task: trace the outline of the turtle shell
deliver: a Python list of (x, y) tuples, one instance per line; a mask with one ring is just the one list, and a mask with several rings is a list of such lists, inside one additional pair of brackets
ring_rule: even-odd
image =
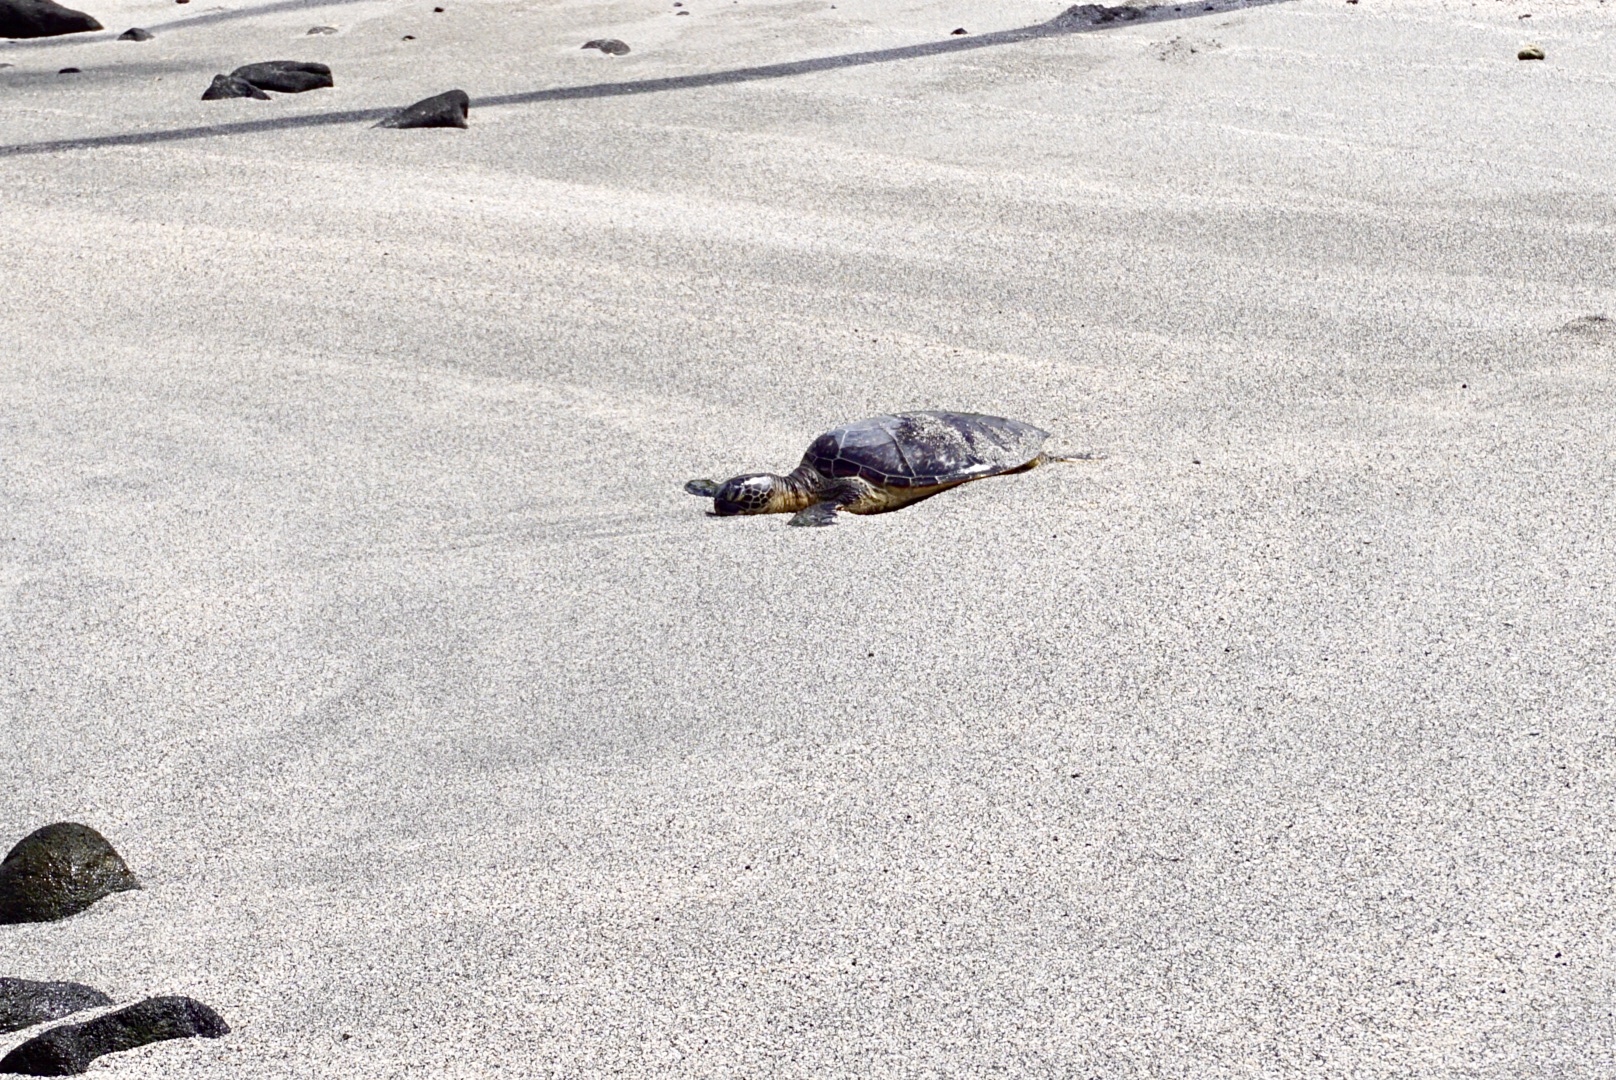
[(916, 488), (958, 483), (1015, 470), (1036, 458), (1049, 433), (1026, 423), (995, 416), (943, 411), (923, 411), (873, 417), (833, 429), (814, 439), (802, 462), (828, 477), (860, 477), (874, 484), (895, 488)]

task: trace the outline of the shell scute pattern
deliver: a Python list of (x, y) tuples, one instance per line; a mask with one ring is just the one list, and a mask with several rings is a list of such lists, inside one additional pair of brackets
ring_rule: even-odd
[(828, 431), (811, 443), (803, 462), (829, 478), (859, 477), (873, 484), (896, 488), (927, 487), (990, 476), (1023, 466), (1037, 456), (1049, 433), (1031, 425), (1000, 417), (977, 414), (927, 411), (874, 417)]

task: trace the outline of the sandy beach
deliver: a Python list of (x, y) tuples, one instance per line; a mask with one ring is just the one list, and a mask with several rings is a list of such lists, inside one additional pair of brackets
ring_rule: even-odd
[[(0, 851), (47, 821), (83, 821), (107, 835), (145, 883), (60, 923), (0, 927), (0, 975), (87, 982), (120, 1000), (186, 993), (216, 1008), (234, 1031), (105, 1057), (93, 1074), (137, 1080), (324, 1077), (1613, 1077), (1616, 1057), (1616, 5), (1594, 0), (1298, 0), (1050, 34), (1060, 0), (540, 0), (85, 1), (106, 32), (0, 45), (0, 365)], [(1106, 457), (970, 485), (900, 512), (795, 530), (781, 517), (709, 518), (684, 481), (795, 465), (813, 436), (841, 421), (925, 407), (996, 413), (1048, 428), (1053, 450)], [(271, 100), (199, 101), (213, 75), (272, 58), (328, 63), (335, 87)], [(377, 117), (453, 87), (472, 98), (467, 130), (375, 130)], [(579, 48), (595, 37), (627, 41), (627, 56)]]

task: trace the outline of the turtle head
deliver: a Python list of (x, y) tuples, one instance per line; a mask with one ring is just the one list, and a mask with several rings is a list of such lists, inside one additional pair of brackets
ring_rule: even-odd
[(742, 475), (730, 479), (719, 486), (713, 495), (714, 505), (713, 513), (718, 516), (765, 513), (771, 512), (771, 505), (781, 484), (781, 478), (772, 474), (760, 473)]

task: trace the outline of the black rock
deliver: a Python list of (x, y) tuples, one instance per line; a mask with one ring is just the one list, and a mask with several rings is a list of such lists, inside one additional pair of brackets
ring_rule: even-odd
[(76, 1075), (85, 1072), (95, 1058), (170, 1039), (197, 1037), (217, 1038), (229, 1033), (229, 1027), (221, 1017), (209, 1007), (185, 996), (154, 997), (82, 1023), (57, 1026), (21, 1044), (0, 1060), (0, 1073), (46, 1076)]
[(307, 35), (311, 36), (324, 35), (333, 35), (339, 32), (336, 27), (320, 25), (312, 27), (307, 31)]
[(103, 30), (102, 24), (88, 14), (64, 7), (50, 0), (0, 0), (0, 38), (37, 38)]
[(585, 43), (581, 49), (597, 49), (602, 52), (614, 56), (627, 54), (631, 51), (629, 46), (623, 41), (616, 39), (595, 39)]
[(118, 41), (134, 41), (141, 42), (151, 40), (153, 36), (149, 31), (143, 28), (133, 27), (119, 35)]
[(58, 70), (58, 74), (73, 74), (82, 73), (81, 69), (77, 67), (65, 67)]
[(463, 91), (455, 89), (420, 101), (379, 122), (375, 127), (384, 128), (418, 128), (445, 127), (466, 128), (469, 115), (469, 96)]
[(1527, 46), (1519, 51), (1517, 55), (1519, 60), (1541, 60), (1545, 59), (1545, 55), (1544, 50), (1537, 46)]
[(1123, 6), (1108, 6), (1097, 4), (1080, 4), (1071, 6), (1050, 22), (1054, 25), (1063, 28), (1099, 25), (1115, 22), (1127, 22), (1143, 18), (1149, 10)]
[(85, 985), (69, 982), (38, 981), (15, 978), (0, 977), (0, 1033), (15, 1031), (41, 1023), (63, 1018), (83, 1010), (111, 1005), (113, 1000), (103, 993)]
[(262, 90), (284, 93), (298, 93), (320, 88), (334, 87), (331, 70), (327, 65), (313, 62), (281, 61), (271, 61), (243, 66), (233, 71), (231, 76), (245, 81)]
[(250, 83), (234, 76), (220, 74), (215, 76), (209, 87), (204, 92), (200, 100), (217, 100), (233, 98), (250, 98), (264, 100), (269, 100), (269, 95)]
[(107, 840), (98, 831), (78, 823), (56, 823), (39, 829), (16, 844), (0, 863), (0, 924), (54, 921), (79, 913), (111, 893), (141, 888), (137, 878)]
[(956, 36), (965, 35), (969, 32), (963, 27), (958, 27), (951, 31), (951, 36)]

